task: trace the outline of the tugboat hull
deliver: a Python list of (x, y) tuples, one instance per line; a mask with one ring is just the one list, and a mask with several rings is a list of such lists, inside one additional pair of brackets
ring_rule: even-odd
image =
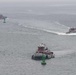
[[(38, 54), (36, 55), (35, 53), (33, 56), (32, 54), (32, 59), (37, 60), (42, 60), (42, 55), (39, 56)], [(55, 55), (54, 54), (48, 55), (45, 54), (45, 59), (48, 59), (55, 58)]]
[(42, 58), (42, 56), (36, 56), (32, 55), (32, 59), (37, 60), (41, 60)]

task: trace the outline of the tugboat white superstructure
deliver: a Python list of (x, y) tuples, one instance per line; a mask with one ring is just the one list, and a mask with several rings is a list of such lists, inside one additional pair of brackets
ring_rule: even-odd
[(44, 45), (43, 43), (39, 45), (37, 51), (32, 55), (32, 59), (37, 60), (41, 60), (42, 59), (42, 55), (43, 55), (47, 58), (44, 59), (50, 59), (55, 57), (54, 53), (49, 50), (45, 45), (45, 43)]

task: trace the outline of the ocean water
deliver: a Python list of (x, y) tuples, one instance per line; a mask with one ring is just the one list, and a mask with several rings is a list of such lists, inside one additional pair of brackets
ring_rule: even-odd
[[(56, 5), (46, 4), (39, 4), (41, 5), (34, 3), (35, 4), (29, 3), (25, 3), (27, 4), (20, 4), (22, 5), (16, 4), (13, 7), (13, 4), (8, 4), (4, 5), (2, 4), (0, 8), (1, 14), (5, 15), (8, 17), (5, 24), (4, 24), (2, 20), (0, 20), (0, 74), (3, 75), (75, 75), (76, 73), (76, 33), (66, 34), (70, 27), (76, 27), (76, 5), (72, 4), (60, 4)], [(55, 53), (55, 57), (54, 59), (46, 60), (47, 65), (43, 66), (41, 65), (41, 61), (36, 61), (31, 59), (32, 54), (37, 50), (37, 46), (41, 43), (45, 43), (49, 49)]]

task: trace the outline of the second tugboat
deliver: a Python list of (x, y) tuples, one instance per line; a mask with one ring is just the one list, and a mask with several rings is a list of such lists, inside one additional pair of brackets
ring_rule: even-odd
[(37, 60), (42, 60), (42, 57), (44, 54), (45, 58), (46, 59), (50, 59), (55, 57), (54, 53), (49, 50), (46, 46), (45, 44), (41, 43), (38, 47), (37, 51), (32, 55), (32, 59)]

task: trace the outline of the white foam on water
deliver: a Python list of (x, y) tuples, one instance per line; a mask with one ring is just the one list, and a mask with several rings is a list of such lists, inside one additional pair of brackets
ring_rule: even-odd
[(76, 33), (68, 33), (70, 34), (62, 33), (56, 33), (59, 35), (67, 35), (71, 36), (72, 35), (76, 35)]
[(62, 51), (54, 51), (55, 55), (55, 57), (61, 57), (66, 55), (71, 54), (75, 52), (74, 50), (65, 50), (67, 51), (64, 50)]

